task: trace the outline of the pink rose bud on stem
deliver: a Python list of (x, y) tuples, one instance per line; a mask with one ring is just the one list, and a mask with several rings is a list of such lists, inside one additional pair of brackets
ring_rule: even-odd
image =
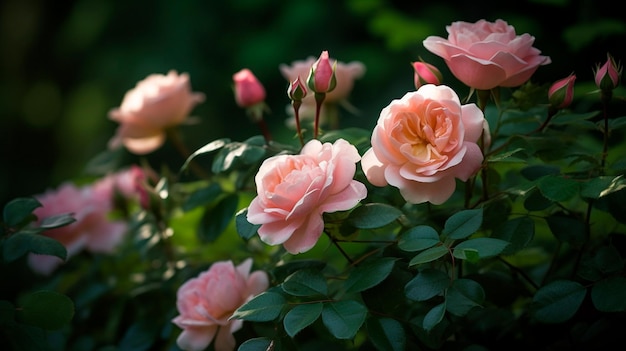
[(622, 66), (614, 60), (614, 58), (607, 52), (607, 60), (602, 66), (598, 65), (594, 71), (595, 78), (595, 82), (598, 87), (601, 91), (603, 101), (609, 101), (612, 96), (612, 90), (616, 88), (619, 84), (620, 78), (622, 71)]
[(415, 88), (417, 89), (425, 84), (431, 84), (440, 85), (443, 79), (441, 72), (434, 66), (428, 63), (421, 61), (413, 62), (411, 64), (414, 69), (414, 80)]
[(235, 99), (238, 106), (246, 109), (247, 113), (254, 122), (258, 124), (267, 143), (269, 143), (272, 139), (266, 124), (263, 118), (263, 110), (266, 108), (265, 103), (266, 93), (264, 87), (250, 70), (244, 68), (233, 75)]
[(287, 93), (291, 100), (294, 111), (294, 115), (297, 129), (297, 133), (302, 147), (304, 145), (304, 141), (301, 128), (300, 123), (299, 109), (302, 104), (302, 100), (307, 94), (307, 90), (300, 78), (299, 75), (295, 80), (290, 83)]
[(319, 119), (321, 107), (327, 93), (331, 92), (336, 86), (336, 77), (335, 73), (337, 62), (331, 65), (328, 51), (323, 51), (318, 59), (312, 66), (307, 81), (309, 88), (315, 93), (316, 109), (314, 124), (314, 138), (317, 138), (319, 131)]
[(574, 93), (574, 83), (576, 79), (576, 75), (572, 73), (567, 77), (557, 81), (549, 88), (548, 95), (549, 101), (552, 108), (558, 109), (562, 109), (568, 107), (571, 103), (573, 99)]

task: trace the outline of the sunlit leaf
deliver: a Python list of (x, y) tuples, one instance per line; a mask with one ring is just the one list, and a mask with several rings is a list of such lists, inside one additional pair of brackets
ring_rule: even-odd
[(409, 266), (412, 266), (429, 262), (431, 262), (449, 253), (447, 246), (439, 245), (441, 246), (436, 246), (425, 250), (413, 257), (409, 263)]
[(190, 162), (199, 155), (210, 153), (216, 151), (220, 149), (230, 142), (230, 139), (226, 138), (221, 138), (210, 142), (194, 152), (188, 157), (183, 165), (180, 170), (181, 174), (185, 170), (186, 170)]
[(291, 309), (284, 317), (283, 323), (285, 330), (290, 337), (293, 337), (303, 329), (312, 324), (322, 313), (323, 303), (319, 302), (311, 303), (298, 305)]
[(418, 274), (406, 284), (404, 289), (406, 297), (411, 300), (418, 301), (424, 301), (443, 293), (450, 284), (450, 277), (444, 272), (440, 270), (427, 268), (418, 272)]
[(234, 312), (230, 319), (241, 319), (254, 322), (262, 322), (274, 320), (279, 316), (286, 302), (285, 298), (280, 294), (269, 291), (267, 292), (263, 292), (241, 306)]
[(537, 291), (533, 299), (534, 317), (539, 321), (545, 323), (560, 323), (568, 320), (573, 317), (581, 305), (585, 297), (586, 293), (585, 287), (578, 283), (573, 281), (563, 280), (558, 280), (544, 286)]
[(597, 199), (618, 191), (622, 189), (626, 188), (626, 180), (623, 175), (615, 177), (611, 176), (602, 176), (590, 179), (589, 181), (582, 183), (581, 188), (581, 196), (588, 198)]
[(331, 334), (338, 339), (350, 339), (354, 337), (366, 318), (367, 314), (367, 308), (355, 300), (344, 300), (324, 303), (322, 314), (322, 321)]
[(72, 223), (76, 221), (72, 214), (62, 214), (53, 216), (42, 219), (39, 224), (39, 228), (44, 229), (51, 229), (60, 227), (65, 226)]
[(483, 208), (477, 208), (479, 209), (465, 210), (457, 212), (446, 220), (442, 233), (445, 236), (451, 239), (462, 239), (467, 237), (476, 232), (482, 224), (483, 214)]
[(296, 296), (304, 296), (327, 295), (328, 291), (327, 284), (325, 279), (321, 272), (317, 270), (306, 269), (297, 271), (286, 278), (284, 282), (281, 284), (281, 288), (288, 294)]

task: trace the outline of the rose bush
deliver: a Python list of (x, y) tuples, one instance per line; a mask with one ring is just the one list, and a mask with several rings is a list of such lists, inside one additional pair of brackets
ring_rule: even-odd
[[(281, 65), (275, 75), (290, 75), (283, 94), (297, 125), (295, 137), (272, 138), (264, 115), (271, 113), (262, 83), (246, 68), (231, 76), (235, 94), (233, 104), (250, 116), (261, 132), (242, 141), (220, 137), (183, 156), (180, 168), (158, 157), (137, 156), (141, 169), (114, 149), (95, 156), (77, 182), (68, 182), (42, 195), (15, 199), (3, 208), (0, 237), (2, 292), (8, 291), (0, 301), (0, 343), (12, 350), (262, 350), (532, 350), (609, 349), (622, 341), (621, 331), (626, 327), (625, 279), (626, 235), (626, 152), (621, 79), (622, 65), (610, 55), (587, 76), (573, 73), (553, 82), (532, 82), (532, 72), (551, 61), (534, 48), (531, 35), (518, 35), (505, 21), (455, 22), (448, 27), (450, 39), (428, 38), (423, 45), (442, 56), (459, 81), (473, 88), (466, 98), (456, 92), (434, 63), (412, 61), (400, 92), (376, 87), (375, 94), (385, 100), (360, 127), (339, 128), (317, 125), (326, 108), (334, 105), (331, 95), (342, 90), (345, 99), (359, 74), (342, 75), (327, 51), (301, 68), (305, 78)], [(161, 140), (163, 127), (174, 133), (200, 95), (190, 91), (188, 75), (148, 79), (177, 81), (172, 93), (153, 100), (162, 90), (158, 84), (143, 87), (122, 103), (128, 113), (135, 105), (145, 107), (146, 124), (124, 121), (115, 138), (127, 122), (133, 135)], [(307, 104), (313, 108), (314, 130), (301, 129), (299, 115), (306, 114)], [(54, 258), (54, 262), (34, 262), (43, 257)], [(144, 152), (157, 144), (141, 144)]]

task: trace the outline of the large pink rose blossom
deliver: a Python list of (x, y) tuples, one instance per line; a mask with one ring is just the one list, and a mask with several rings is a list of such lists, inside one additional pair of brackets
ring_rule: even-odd
[(266, 290), (269, 285), (268, 275), (262, 271), (255, 271), (251, 273), (252, 259), (247, 259), (235, 268), (231, 261), (222, 261), (213, 263), (211, 267), (198, 276), (187, 281), (180, 287), (177, 293), (177, 307), (180, 314), (172, 320), (174, 324), (183, 329), (177, 340), (178, 346), (187, 351), (198, 351), (206, 349), (213, 340), (215, 351), (231, 351), (235, 349), (236, 343), (233, 333), (241, 329), (244, 321), (236, 319), (230, 320), (235, 310), (255, 296)]
[(494, 22), (483, 20), (473, 23), (460, 21), (454, 22), (445, 28), (449, 34), (447, 39), (437, 36), (429, 36), (422, 42), (426, 49), (443, 58), (454, 76), (469, 87), (481, 90), (488, 90), (499, 86), (504, 87), (514, 87), (519, 86), (528, 81), (540, 65), (545, 65), (551, 63), (550, 57), (540, 55), (541, 51), (532, 46), (535, 38), (528, 34), (516, 35), (515, 29), (505, 21), (499, 19)]
[(486, 124), (482, 111), (474, 104), (461, 105), (458, 95), (449, 86), (428, 84), (421, 87), (416, 91), (405, 94), (401, 99), (393, 101), (382, 110), (371, 139), (372, 147), (364, 155), (360, 162), (368, 180), (375, 186), (391, 185), (398, 188), (406, 201), (412, 203), (430, 202), (434, 204), (440, 204), (446, 201), (454, 192), (456, 185), (455, 178), (465, 181), (479, 169), (483, 160), (483, 156), (477, 142), (483, 133), (483, 129)]
[(322, 214), (326, 212), (333, 212), (352, 209), (367, 195), (366, 187), (361, 183), (353, 179), (356, 171), (356, 164), (360, 159), (357, 149), (342, 138), (332, 143), (322, 143), (314, 138), (304, 146), (299, 155), (280, 155), (269, 158), (264, 161), (255, 177), (258, 196), (252, 200), (248, 209), (247, 218), (250, 223), (261, 225), (258, 231), (261, 240), (270, 245), (282, 244), (288, 252), (295, 254), (307, 251), (313, 247), (323, 232), (324, 226)]
[(116, 148), (123, 144), (130, 152), (137, 154), (147, 154), (162, 146), (166, 137), (165, 130), (184, 122), (193, 108), (199, 103), (203, 102), (205, 98), (203, 93), (192, 92), (189, 75), (185, 73), (179, 75), (176, 71), (170, 70), (167, 75), (153, 74), (142, 80), (131, 90), (126, 93), (120, 107), (114, 109), (109, 112), (109, 117), (120, 124), (115, 135), (109, 142), (109, 148)]

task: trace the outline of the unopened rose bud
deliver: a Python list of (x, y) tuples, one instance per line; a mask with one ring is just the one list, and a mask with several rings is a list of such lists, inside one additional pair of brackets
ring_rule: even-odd
[(622, 72), (622, 68), (620, 64), (616, 63), (614, 59), (611, 55), (607, 53), (607, 60), (605, 64), (601, 66), (597, 66), (594, 73), (595, 77), (595, 82), (600, 90), (605, 91), (611, 91), (617, 87), (619, 83), (621, 74)]
[(440, 85), (442, 81), (442, 75), (440, 71), (434, 66), (430, 64), (420, 61), (415, 62), (411, 62), (414, 69), (414, 80), (415, 88), (417, 89), (425, 84), (431, 84)]
[(302, 101), (302, 100), (307, 94), (307, 90), (305, 86), (302, 82), (300, 78), (300, 76), (298, 76), (294, 81), (290, 82), (287, 93), (288, 93), (289, 98), (293, 101)]
[(266, 95), (265, 89), (252, 72), (248, 69), (243, 69), (233, 75), (235, 98), (237, 105), (243, 108), (247, 108), (264, 102)]
[(332, 91), (336, 85), (336, 75), (335, 77), (336, 61), (332, 66), (330, 62), (328, 51), (323, 51), (317, 61), (312, 65), (309, 76), (307, 80), (307, 84), (312, 91), (316, 93), (327, 93)]
[(548, 95), (549, 101), (551, 106), (557, 109), (562, 109), (568, 107), (571, 103), (573, 99), (574, 93), (574, 83), (576, 79), (576, 74), (571, 74), (567, 77), (557, 81), (549, 88)]

